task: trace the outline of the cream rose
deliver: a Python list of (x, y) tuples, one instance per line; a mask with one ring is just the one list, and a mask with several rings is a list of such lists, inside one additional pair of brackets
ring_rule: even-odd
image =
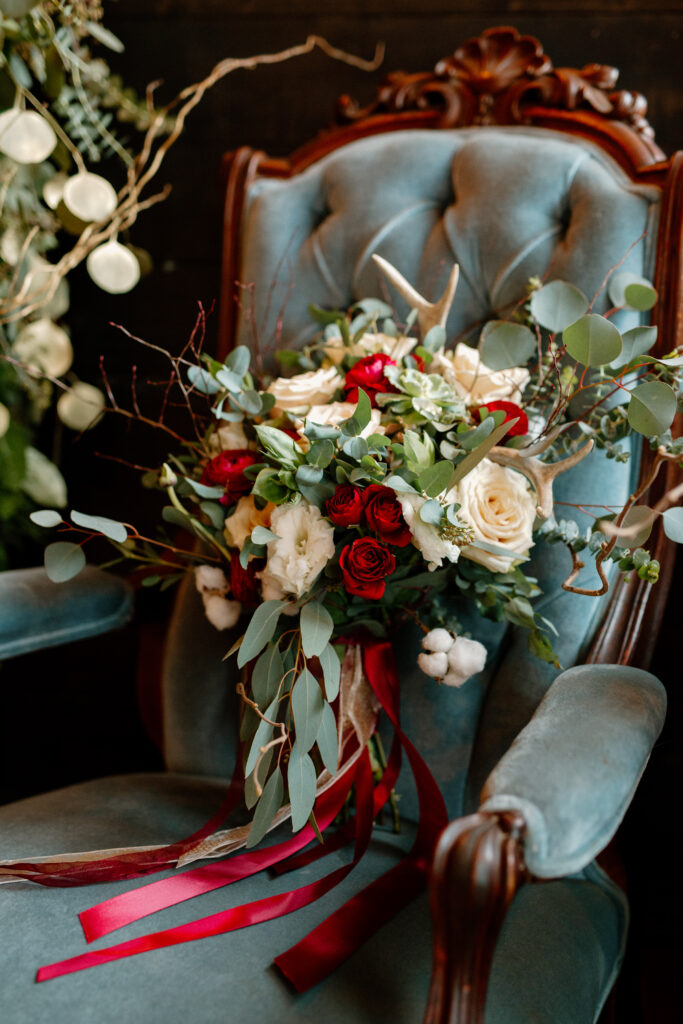
[[(315, 405), (310, 408), (306, 417), (312, 422), (322, 426), (337, 426), (352, 417), (356, 407), (354, 403), (342, 402), (334, 402), (324, 405)], [(381, 410), (372, 408), (370, 421), (359, 436), (366, 438), (375, 433), (386, 434), (386, 429), (381, 423)], [(305, 425), (304, 419), (297, 419), (294, 424), (297, 431), (302, 432)]]
[(457, 516), (472, 527), (476, 540), (510, 550), (510, 556), (492, 553), (467, 544), (462, 550), (462, 555), (496, 572), (508, 572), (520, 555), (524, 558), (533, 545), (532, 533), (536, 512), (536, 496), (528, 489), (525, 477), (509, 468), (498, 465), (485, 458), (463, 478), (454, 490), (454, 498), (462, 506)]
[(281, 599), (285, 596), (301, 597), (309, 590), (324, 567), (334, 557), (334, 529), (315, 506), (302, 499), (297, 505), (280, 505), (272, 512), (270, 528), (278, 537), (267, 544), (268, 558), (265, 569), (259, 574), (264, 600)]
[(347, 347), (341, 337), (332, 338), (325, 342), (323, 349), (327, 357), (335, 364), (339, 364), (347, 354), (353, 357), (362, 357), (377, 353), (383, 353), (389, 356), (398, 363), (415, 348), (418, 339), (405, 336), (393, 336), (380, 333), (366, 333), (357, 342)]
[(430, 372), (440, 374), (469, 405), (485, 405), (488, 401), (507, 400), (517, 404), (521, 401), (522, 392), (529, 379), (529, 373), (525, 368), (517, 367), (496, 371), (491, 369), (482, 362), (478, 350), (464, 343), (459, 343), (453, 351), (442, 351), (436, 354), (430, 366)]
[(244, 431), (242, 422), (235, 422), (223, 421), (209, 437), (209, 447), (211, 452), (216, 454), (226, 450), (256, 450), (258, 446), (255, 441), (250, 441)]
[(224, 535), (229, 545), (241, 549), (255, 527), (260, 526), (270, 527), (272, 513), (275, 507), (272, 503), (268, 503), (262, 510), (257, 509), (254, 499), (251, 495), (240, 497), (232, 514), (226, 518), (224, 526)]
[(267, 389), (275, 398), (275, 410), (283, 412), (300, 410), (328, 402), (343, 383), (342, 378), (336, 368), (332, 366), (299, 374), (290, 378), (278, 378), (271, 383)]
[(420, 551), (427, 562), (429, 571), (433, 571), (442, 565), (444, 559), (453, 563), (457, 562), (461, 552), (460, 547), (442, 535), (438, 527), (424, 521), (419, 517), (420, 510), (427, 499), (417, 493), (397, 491), (396, 496), (402, 508), (403, 516), (411, 532), (413, 545)]

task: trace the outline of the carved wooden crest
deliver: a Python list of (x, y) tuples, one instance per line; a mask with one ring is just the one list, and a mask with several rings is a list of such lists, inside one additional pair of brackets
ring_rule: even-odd
[(521, 36), (512, 26), (487, 30), (456, 49), (453, 55), (439, 61), (432, 72), (413, 73), (395, 72), (388, 75), (380, 87), (375, 101), (363, 109), (349, 96), (340, 97), (337, 119), (343, 123), (354, 123), (378, 114), (430, 111), (439, 114), (439, 127), (491, 124), (523, 124), (527, 122), (526, 111), (532, 107), (545, 107), (567, 111), (590, 110), (610, 119), (622, 122), (647, 139), (654, 139), (654, 133), (646, 118), (647, 102), (640, 93), (614, 89), (619, 75), (618, 69), (606, 65), (588, 64), (581, 69), (555, 68), (538, 40), (531, 36)]

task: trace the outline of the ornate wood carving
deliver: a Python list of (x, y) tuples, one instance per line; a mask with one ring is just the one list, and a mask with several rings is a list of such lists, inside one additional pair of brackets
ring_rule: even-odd
[(507, 812), (502, 814), (480, 813), (454, 821), (444, 830), (438, 844), (432, 868), (430, 895), (434, 933), (434, 961), (427, 1008), (423, 1024), (483, 1024), (487, 983), (498, 934), (506, 912), (517, 890), (527, 877), (523, 856), (524, 819), (518, 813)]
[(339, 101), (338, 118), (341, 123), (354, 123), (379, 114), (430, 111), (437, 113), (440, 127), (474, 125), (530, 123), (530, 108), (543, 107), (568, 111), (587, 110), (627, 125), (647, 140), (654, 140), (654, 133), (646, 118), (647, 102), (641, 94), (615, 88), (619, 72), (614, 67), (590, 63), (581, 69), (555, 68), (538, 40), (530, 36), (521, 36), (512, 26), (487, 30), (456, 49), (453, 55), (439, 61), (432, 72), (407, 74), (402, 72), (390, 73), (380, 87), (375, 101), (363, 109), (347, 95)]

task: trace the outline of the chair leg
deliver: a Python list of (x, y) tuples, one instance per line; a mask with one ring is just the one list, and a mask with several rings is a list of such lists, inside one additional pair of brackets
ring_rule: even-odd
[(516, 892), (527, 876), (523, 861), (522, 841), (525, 825), (518, 813), (486, 814), (478, 813), (451, 823), (443, 832), (436, 849), (432, 870), (430, 893), (434, 935), (434, 956), (431, 982), (424, 1024), (483, 1024), (487, 985), (496, 942), (506, 912)]

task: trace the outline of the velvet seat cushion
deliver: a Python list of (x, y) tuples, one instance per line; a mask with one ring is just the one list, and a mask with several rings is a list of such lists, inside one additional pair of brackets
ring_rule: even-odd
[[(249, 1021), (326, 1024), (418, 1024), (424, 1014), (431, 967), (431, 930), (426, 896), (420, 896), (327, 980), (303, 996), (296, 995), (270, 965), (273, 957), (297, 941), (349, 896), (394, 864), (411, 839), (410, 823), (400, 837), (376, 829), (370, 851), (342, 885), (317, 903), (284, 918), (235, 933), (152, 952), (40, 984), (33, 982), (37, 966), (84, 952), (86, 946), (76, 914), (101, 900), (141, 884), (139, 880), (73, 889), (47, 889), (22, 884), (0, 886), (0, 1020), (5, 1024), (183, 1024), (245, 1024)], [(591, 867), (584, 877), (525, 887), (515, 900), (496, 950), (485, 1024), (590, 1024), (606, 996), (621, 958), (625, 911), (622, 896)], [(193, 831), (216, 808), (225, 784), (214, 779), (168, 774), (107, 778), (15, 803), (0, 809), (0, 857), (81, 850), (90, 847), (170, 841)], [(96, 949), (309, 882), (346, 861), (350, 852), (340, 851), (307, 868), (274, 880), (262, 874), (140, 921), (93, 944)]]

